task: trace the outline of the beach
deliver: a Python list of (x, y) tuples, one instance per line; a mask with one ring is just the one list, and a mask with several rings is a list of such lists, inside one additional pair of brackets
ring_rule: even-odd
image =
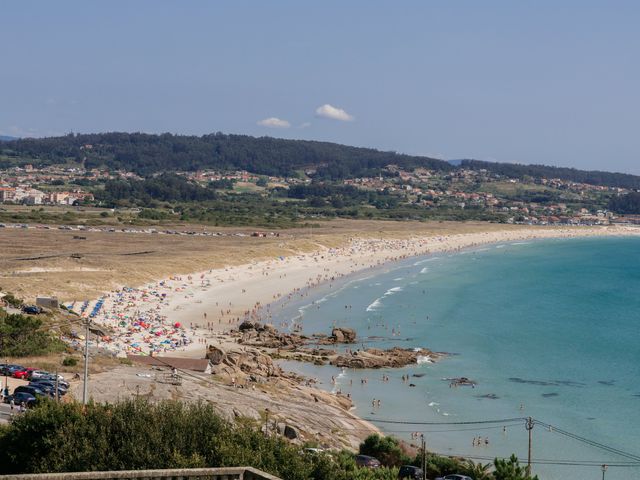
[[(341, 243), (323, 245), (321, 236), (315, 240), (315, 250), (297, 251), (265, 260), (259, 249), (246, 252), (247, 261), (214, 268), (202, 268), (189, 274), (178, 274), (136, 286), (121, 286), (93, 300), (64, 302), (66, 307), (93, 320), (94, 326), (104, 328), (104, 335), (91, 336), (90, 346), (119, 357), (142, 355), (203, 359), (210, 345), (238, 355), (264, 355), (261, 350), (237, 344), (238, 338), (231, 333), (244, 320), (272, 323), (280, 330), (295, 331), (303, 327), (294, 323), (278, 324), (278, 312), (289, 304), (305, 302), (307, 296), (312, 297), (317, 286), (328, 292), (355, 273), (363, 274), (417, 256), (442, 253), (457, 253), (491, 244), (504, 244), (542, 239), (637, 235), (640, 231), (631, 227), (528, 228), (511, 229), (435, 235), (413, 235), (402, 238), (350, 236)], [(188, 401), (213, 401), (228, 415), (259, 417), (267, 407), (276, 412), (281, 420), (293, 419), (302, 439), (322, 438), (325, 446), (356, 448), (359, 441), (378, 429), (370, 423), (359, 420), (367, 411), (355, 410), (351, 399), (320, 377), (310, 383), (282, 374), (264, 376), (256, 382), (250, 378), (256, 373), (237, 367), (223, 368), (211, 377), (211, 386), (196, 395), (174, 389), (162, 394), (162, 388), (154, 387), (158, 373), (155, 369), (138, 366), (128, 367), (128, 391), (135, 391), (142, 378), (150, 378), (149, 399), (168, 395)], [(90, 396), (100, 400), (116, 401), (123, 393), (108, 387), (111, 377), (109, 372), (98, 375), (90, 385)], [(71, 340), (79, 351), (84, 343), (81, 333)], [(335, 423), (344, 425), (344, 435), (339, 438), (330, 434), (338, 428)], [(331, 333), (332, 317), (319, 330), (326, 334)], [(256, 386), (260, 394), (260, 403), (252, 400)], [(242, 409), (233, 408), (241, 403), (239, 399), (244, 401)], [(298, 415), (304, 404), (304, 416)], [(307, 417), (310, 428), (304, 426)]]
[[(310, 289), (320, 285), (328, 285), (348, 275), (414, 256), (445, 252), (454, 252), (489, 244), (551, 238), (569, 238), (593, 236), (623, 236), (639, 234), (640, 230), (630, 227), (576, 227), (572, 228), (539, 228), (429, 236), (418, 236), (400, 239), (384, 238), (351, 238), (341, 246), (323, 247), (320, 243), (315, 251), (211, 269), (207, 269), (185, 275), (175, 275), (137, 287), (123, 287), (90, 301), (68, 303), (69, 308), (84, 316), (92, 316), (97, 324), (109, 327), (114, 333), (103, 338), (102, 346), (119, 355), (152, 353), (202, 358), (209, 340), (221, 341), (221, 335), (245, 320), (271, 323), (274, 312), (271, 308), (281, 308), (286, 302), (309, 294)], [(274, 325), (279, 328), (292, 328), (292, 325)]]

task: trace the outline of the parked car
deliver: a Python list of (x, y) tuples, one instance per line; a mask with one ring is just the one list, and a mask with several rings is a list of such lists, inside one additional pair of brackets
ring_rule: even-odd
[(12, 399), (15, 405), (19, 405), (23, 403), (28, 407), (34, 405), (37, 401), (36, 397), (26, 392), (18, 392), (11, 395), (5, 397), (5, 402), (10, 404)]
[[(56, 375), (53, 373), (48, 372), (40, 370), (34, 370), (31, 374), (31, 379), (33, 380), (42, 379), (51, 380), (55, 381)], [(58, 375), (59, 382), (60, 381), (64, 381), (64, 377), (60, 375)]]
[(22, 392), (27, 393), (35, 397), (44, 397), (49, 395), (45, 391), (35, 386), (31, 385), (23, 385), (15, 388), (13, 394)]
[(465, 475), (457, 474), (448, 474), (450, 475), (446, 475), (443, 477), (437, 477), (436, 480), (474, 480), (470, 477)]
[[(41, 390), (47, 395), (53, 398), (55, 398), (56, 394), (56, 391), (55, 386), (50, 385), (46, 384), (33, 384), (31, 383), (27, 386), (31, 386)], [(62, 396), (66, 394), (67, 392), (66, 390), (58, 388), (58, 396)]]
[[(53, 382), (41, 380), (36, 380), (38, 381), (33, 381), (28, 384), (30, 385), (39, 388), (50, 394), (55, 395), (56, 384)], [(61, 396), (66, 394), (68, 390), (65, 386), (58, 384), (58, 394)]]
[(25, 369), (24, 368), (24, 367), (19, 365), (11, 364), (5, 364), (0, 370), (0, 374), (3, 375), (9, 376), (13, 376), (14, 372)]
[(33, 315), (42, 313), (42, 309), (39, 307), (35, 305), (26, 305), (22, 307), (22, 312), (28, 314), (33, 314)]
[(31, 375), (31, 372), (35, 370), (34, 368), (24, 368), (13, 372), (12, 376), (15, 378), (20, 379), (29, 379)]
[[(56, 378), (55, 374), (51, 374), (47, 376), (42, 376), (39, 378), (33, 379), (32, 377), (32, 381), (38, 381), (40, 380), (48, 382), (53, 383), (55, 384), (56, 380)], [(68, 389), (69, 387), (69, 383), (64, 380), (62, 376), (58, 375), (57, 382), (58, 380), (58, 385)]]
[(423, 480), (423, 469), (415, 466), (409, 465), (402, 465), (399, 471), (398, 478), (399, 479)]
[(356, 464), (361, 467), (372, 468), (378, 468), (382, 466), (379, 460), (373, 457), (365, 455), (356, 455), (355, 460)]

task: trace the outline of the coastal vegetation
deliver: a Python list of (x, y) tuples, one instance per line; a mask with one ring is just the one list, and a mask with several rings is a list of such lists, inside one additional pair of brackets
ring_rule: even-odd
[(69, 134), (65, 136), (36, 139), (22, 139), (0, 143), (0, 155), (4, 166), (28, 161), (43, 165), (75, 163), (82, 164), (87, 168), (104, 167), (111, 169), (125, 169), (143, 175), (169, 171), (211, 169), (245, 170), (264, 175), (297, 176), (298, 172), (316, 165), (318, 175), (323, 178), (338, 179), (379, 173), (380, 169), (389, 164), (396, 164), (409, 168), (420, 166), (446, 171), (454, 168), (446, 162), (426, 157), (411, 156), (365, 148), (352, 147), (326, 142), (294, 140), (216, 133), (200, 136), (111, 132), (96, 134)]
[(640, 192), (630, 192), (629, 194), (612, 197), (609, 203), (609, 207), (611, 210), (625, 214), (640, 214)]
[(19, 357), (43, 355), (64, 351), (67, 347), (59, 338), (49, 331), (49, 328), (39, 316), (16, 314), (10, 314), (0, 308), (0, 353), (5, 357)]
[[(478, 220), (505, 223), (547, 224), (599, 224), (608, 222), (607, 210), (622, 213), (635, 211), (627, 194), (640, 186), (640, 177), (626, 174), (588, 171), (536, 165), (519, 165), (463, 160), (454, 165), (441, 160), (320, 142), (216, 133), (202, 136), (160, 135), (115, 132), (96, 134), (71, 134), (59, 137), (0, 141), (0, 183), (7, 186), (1, 201), (6, 205), (28, 204), (39, 210), (41, 204), (82, 208), (98, 207), (116, 210), (135, 208), (138, 214), (123, 221), (135, 224), (185, 222), (221, 226), (254, 226), (284, 228), (312, 219), (331, 218), (404, 220)], [(37, 214), (31, 211), (0, 211), (0, 222), (78, 223), (83, 217), (75, 212)], [(102, 219), (91, 219), (97, 225)]]
[[(221, 418), (211, 404), (168, 401), (149, 403), (141, 398), (112, 404), (57, 403), (43, 400), (39, 405), (0, 429), (0, 462), (5, 473), (36, 473), (163, 468), (188, 468), (230, 466), (252, 466), (289, 480), (396, 480), (399, 464), (421, 465), (422, 453), (412, 457), (404, 453), (395, 439), (375, 435), (366, 439), (359, 451), (378, 455), (384, 466), (378, 469), (358, 468), (351, 452), (306, 453), (301, 446), (293, 445), (284, 439), (261, 430), (258, 425), (247, 419), (232, 424)], [(466, 461), (429, 454), (428, 473), (429, 477), (451, 473), (476, 473), (487, 469)], [(513, 456), (508, 462), (497, 459), (495, 463), (496, 472), (476, 479), (520, 480), (522, 469)]]
[(535, 178), (557, 178), (574, 182), (595, 185), (617, 187), (635, 189), (640, 189), (640, 176), (628, 174), (602, 171), (589, 171), (572, 168), (541, 165), (526, 165), (514, 163), (505, 163), (491, 162), (476, 160), (463, 160), (459, 163), (461, 167), (477, 170), (483, 169), (510, 178), (518, 179)]

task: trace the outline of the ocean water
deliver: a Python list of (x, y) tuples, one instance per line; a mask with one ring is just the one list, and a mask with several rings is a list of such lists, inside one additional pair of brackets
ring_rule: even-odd
[[(640, 239), (629, 237), (562, 239), (492, 245), (459, 253), (419, 257), (354, 276), (338, 284), (326, 285), (280, 308), (280, 320), (301, 323), (304, 333), (329, 333), (332, 325), (353, 327), (358, 333), (361, 344), (351, 347), (424, 347), (451, 355), (437, 363), (426, 362), (400, 369), (357, 371), (285, 362), (286, 367), (320, 379), (322, 388), (351, 393), (359, 416), (370, 419), (385, 431), (411, 441), (411, 432), (424, 432), (430, 451), (462, 455), (487, 464), (496, 456), (515, 454), (525, 463), (527, 456), (527, 434), (524, 418), (529, 416), (541, 422), (533, 428), (533, 472), (545, 479), (601, 479), (601, 463), (608, 464), (606, 479), (640, 478)], [(451, 387), (448, 378), (467, 377), (478, 383), (475, 387)], [(472, 446), (475, 437), (482, 437), (482, 446)], [(380, 399), (380, 407), (372, 407), (372, 399)], [(410, 382), (402, 382), (402, 375), (410, 375)]]

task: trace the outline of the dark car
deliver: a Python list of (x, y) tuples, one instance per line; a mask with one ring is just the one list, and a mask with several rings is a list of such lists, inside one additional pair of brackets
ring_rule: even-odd
[(28, 314), (38, 314), (42, 313), (42, 309), (39, 307), (35, 305), (27, 305), (22, 308), (22, 312)]
[[(29, 386), (33, 386), (42, 390), (51, 395), (55, 395), (56, 387), (55, 382), (43, 381), (33, 381), (29, 383)], [(61, 396), (65, 395), (68, 391), (67, 388), (59, 384), (58, 387), (58, 394)]]
[[(53, 376), (45, 376), (40, 378), (34, 379), (32, 378), (31, 382), (43, 382), (50, 383), (55, 385), (56, 381), (56, 379), (55, 375), (51, 375)], [(58, 386), (63, 388), (68, 389), (70, 384), (62, 379), (58, 378)]]
[(356, 464), (361, 467), (372, 468), (378, 468), (382, 466), (379, 460), (373, 457), (365, 455), (356, 455), (355, 460)]
[(19, 405), (23, 403), (28, 407), (32, 406), (37, 402), (37, 398), (29, 393), (23, 392), (18, 392), (11, 395), (5, 397), (5, 403), (11, 403), (12, 399), (15, 405)]
[(44, 397), (49, 395), (45, 391), (35, 386), (31, 385), (23, 385), (15, 388), (14, 390), (14, 394), (22, 392), (27, 393), (35, 397)]
[(423, 470), (418, 467), (410, 465), (405, 465), (400, 468), (398, 476), (399, 479), (423, 480)]

